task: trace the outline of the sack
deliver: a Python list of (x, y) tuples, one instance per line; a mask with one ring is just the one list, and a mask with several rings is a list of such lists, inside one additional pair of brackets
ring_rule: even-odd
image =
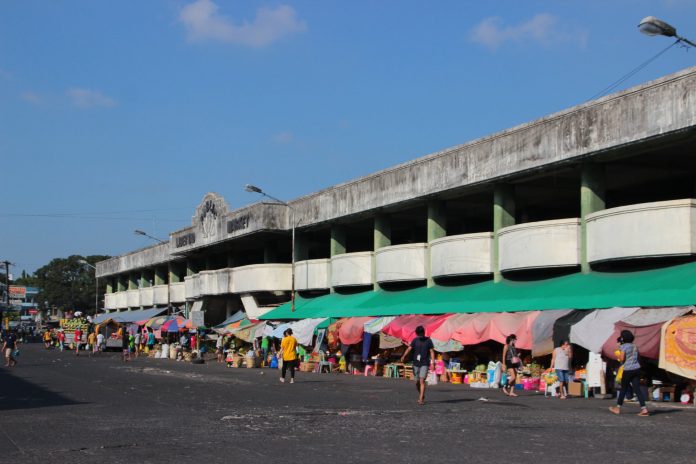
[(429, 371), (426, 380), (427, 385), (437, 385), (438, 381), (435, 371)]

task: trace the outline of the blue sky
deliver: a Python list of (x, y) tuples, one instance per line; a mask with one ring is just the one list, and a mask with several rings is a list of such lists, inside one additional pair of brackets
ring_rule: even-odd
[[(255, 183), (279, 198), (291, 199), (584, 102), (670, 44), (670, 38), (641, 36), (635, 27), (643, 16), (654, 15), (674, 24), (682, 35), (695, 40), (696, 0), (532, 1), (284, 1), (199, 0), (41, 1), (25, 0), (0, 2), (0, 199), (0, 257), (17, 263), (14, 273), (34, 270), (51, 259), (72, 254), (120, 254), (151, 243), (131, 232), (138, 227), (160, 237), (189, 224), (195, 207), (208, 190), (222, 194), (233, 209), (259, 200), (242, 189), (245, 183)], [(696, 64), (696, 51), (674, 47), (618, 88), (625, 88)]]

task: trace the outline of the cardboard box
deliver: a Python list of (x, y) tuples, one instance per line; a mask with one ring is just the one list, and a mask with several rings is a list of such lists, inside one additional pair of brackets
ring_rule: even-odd
[(578, 382), (569, 382), (568, 385), (568, 395), (571, 396), (582, 396), (584, 395), (582, 385), (582, 383)]

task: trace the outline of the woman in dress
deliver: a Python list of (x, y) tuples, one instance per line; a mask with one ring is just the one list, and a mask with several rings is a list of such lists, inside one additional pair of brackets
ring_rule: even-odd
[(503, 368), (507, 373), (507, 383), (502, 387), (503, 393), (509, 396), (514, 397), (519, 396), (514, 393), (514, 389), (517, 369), (521, 366), (521, 360), (515, 347), (516, 339), (516, 335), (512, 334), (506, 338), (506, 343), (503, 349), (502, 357), (503, 361)]

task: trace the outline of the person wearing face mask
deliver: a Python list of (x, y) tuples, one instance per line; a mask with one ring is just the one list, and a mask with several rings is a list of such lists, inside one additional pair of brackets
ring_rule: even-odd
[(506, 338), (506, 343), (503, 349), (502, 357), (503, 361), (503, 370), (507, 370), (507, 384), (502, 387), (503, 393), (509, 396), (514, 397), (519, 396), (514, 393), (514, 389), (517, 369), (521, 364), (521, 360), (515, 346), (516, 340), (516, 336), (513, 333)]

